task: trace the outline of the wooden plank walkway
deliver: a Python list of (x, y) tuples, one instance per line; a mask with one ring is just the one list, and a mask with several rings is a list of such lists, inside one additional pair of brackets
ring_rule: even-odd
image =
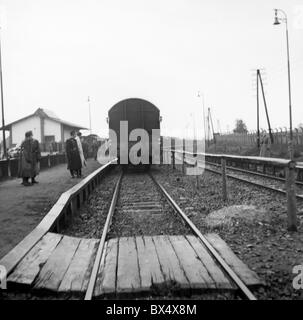
[[(199, 239), (194, 236), (162, 236), (125, 237), (112, 239), (106, 242), (104, 254), (98, 272), (94, 293), (94, 297), (115, 296), (126, 296), (131, 297), (143, 294), (160, 294), (169, 290), (176, 291), (200, 292), (222, 290), (226, 291), (235, 290), (235, 286), (230, 281)], [(93, 239), (82, 239), (51, 233), (47, 233), (26, 255), (8, 277), (8, 285), (20, 285), (37, 290), (47, 290), (58, 293), (84, 294), (87, 288), (94, 261), (99, 240)], [(248, 286), (262, 285), (262, 281), (258, 277), (255, 272), (251, 271), (232, 251), (222, 239), (217, 234), (209, 234), (205, 236), (229, 265)]]

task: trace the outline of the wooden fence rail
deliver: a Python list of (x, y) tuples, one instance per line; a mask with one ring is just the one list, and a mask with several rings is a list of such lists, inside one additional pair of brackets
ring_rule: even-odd
[[(18, 158), (14, 158), (12, 159), (4, 160), (0, 160), (0, 179), (3, 179), (13, 177), (18, 177), (18, 166), (19, 160)], [(64, 154), (49, 154), (41, 157), (40, 164), (40, 168), (41, 170), (49, 168), (57, 165), (60, 164), (66, 163), (66, 155)]]

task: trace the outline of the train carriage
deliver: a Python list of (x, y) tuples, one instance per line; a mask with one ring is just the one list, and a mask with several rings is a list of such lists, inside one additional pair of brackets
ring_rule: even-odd
[[(122, 150), (129, 155), (129, 152), (132, 148), (140, 139), (139, 137), (137, 141), (130, 141), (129, 138), (131, 132), (135, 129), (144, 129), (148, 135), (148, 146), (145, 146), (141, 149), (148, 148), (149, 152), (149, 165), (152, 161), (153, 143), (155, 143), (152, 138), (153, 129), (157, 129), (160, 130), (160, 111), (155, 105), (148, 101), (137, 98), (128, 98), (130, 99), (123, 100), (114, 105), (108, 112), (108, 119), (109, 129), (113, 130), (116, 134), (117, 140), (117, 154), (120, 164)], [(127, 131), (127, 137), (120, 136), (121, 125), (121, 121), (127, 121), (128, 126)], [(160, 134), (159, 130), (159, 136), (156, 143), (159, 144)], [(131, 162), (129, 158), (128, 160), (129, 164)], [(143, 164), (141, 161), (139, 165)]]

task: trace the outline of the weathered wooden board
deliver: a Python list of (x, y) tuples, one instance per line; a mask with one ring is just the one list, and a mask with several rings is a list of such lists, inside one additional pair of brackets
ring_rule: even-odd
[(155, 245), (157, 254), (163, 275), (166, 281), (174, 281), (182, 288), (189, 288), (190, 284), (188, 280), (185, 275), (184, 270), (181, 269), (179, 262), (168, 236), (153, 236), (152, 238)]
[(98, 240), (92, 239), (82, 239), (67, 270), (59, 287), (58, 292), (84, 292), (87, 288), (90, 275), (93, 265), (97, 249)]
[(141, 284), (139, 272), (138, 260), (136, 246), (134, 237), (123, 237), (119, 238), (118, 251), (118, 259), (117, 282), (117, 286), (116, 291), (117, 293), (134, 292), (141, 290)]
[(186, 236), (187, 239), (190, 244), (195, 251), (201, 262), (205, 267), (214, 281), (217, 288), (220, 289), (224, 289), (228, 290), (236, 287), (233, 285), (222, 271), (218, 264), (212, 257), (207, 250), (200, 240), (197, 237), (193, 236)]
[(34, 289), (45, 289), (55, 291), (57, 291), (64, 276), (67, 270), (78, 247), (81, 239), (77, 238), (70, 237), (64, 236), (43, 267), (40, 272), (34, 284)]
[(117, 262), (118, 256), (117, 258), (118, 246), (118, 239), (112, 239), (107, 241), (104, 248), (105, 252), (105, 257), (103, 263), (99, 267), (98, 276), (97, 274), (97, 279), (94, 291), (94, 296), (98, 297), (104, 294), (115, 294), (116, 290), (116, 276)]
[(197, 255), (184, 236), (170, 236), (169, 239), (176, 253), (181, 267), (190, 283), (191, 288), (195, 289), (212, 288), (216, 288), (214, 280), (212, 279), (204, 265), (202, 264)]
[(238, 258), (231, 249), (222, 238), (221, 238), (216, 234), (212, 233), (205, 235), (206, 238), (211, 244), (219, 253), (226, 262), (234, 271), (244, 283), (248, 286), (259, 286), (263, 284), (263, 283), (256, 273), (250, 269), (247, 265)]
[(21, 261), (10, 275), (8, 278), (8, 282), (12, 282), (24, 285), (32, 285), (36, 277), (39, 273), (42, 267), (49, 257), (62, 238), (62, 235), (51, 233), (47, 233), (29, 252)]
[[(96, 284), (94, 290), (94, 296), (128, 294), (152, 291), (154, 287), (160, 287), (172, 284), (175, 288), (190, 289), (222, 289), (231, 290), (235, 289), (235, 285), (231, 283), (228, 277), (209, 253), (204, 244), (196, 236), (143, 236), (139, 237), (125, 237), (106, 241), (105, 250), (99, 268)], [(59, 292), (69, 292), (78, 293), (86, 292), (98, 245), (98, 239), (83, 239), (70, 237), (52, 233), (47, 233), (26, 255), (8, 277), (8, 282), (31, 286), (35, 289), (44, 289)], [(227, 263), (248, 286), (255, 286), (263, 284), (256, 274), (251, 270), (237, 257), (223, 240), (217, 234), (209, 234), (205, 237)]]
[(30, 234), (25, 237), (25, 238), (0, 260), (0, 265), (2, 265), (6, 268), (7, 274), (9, 274), (25, 256), (45, 234), (46, 233), (45, 231), (41, 229), (36, 227)]
[(153, 285), (157, 286), (162, 284), (165, 282), (164, 277), (161, 270), (156, 251), (155, 246), (153, 242), (151, 237), (136, 237), (136, 242), (138, 254), (139, 268), (140, 275), (141, 279), (141, 287), (143, 291), (147, 291), (151, 289)]

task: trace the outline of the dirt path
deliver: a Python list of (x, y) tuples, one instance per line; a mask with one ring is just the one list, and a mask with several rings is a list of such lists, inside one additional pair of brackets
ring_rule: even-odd
[[(66, 163), (41, 172), (37, 178), (39, 184), (29, 187), (25, 187), (20, 184), (21, 180), (19, 179), (8, 180), (0, 183), (0, 258), (2, 257), (26, 236), (42, 219), (54, 204), (62, 193), (78, 183), (81, 179), (72, 179), (69, 174), (66, 168)], [(101, 166), (98, 162), (90, 159), (86, 167), (83, 171), (84, 177)]]

